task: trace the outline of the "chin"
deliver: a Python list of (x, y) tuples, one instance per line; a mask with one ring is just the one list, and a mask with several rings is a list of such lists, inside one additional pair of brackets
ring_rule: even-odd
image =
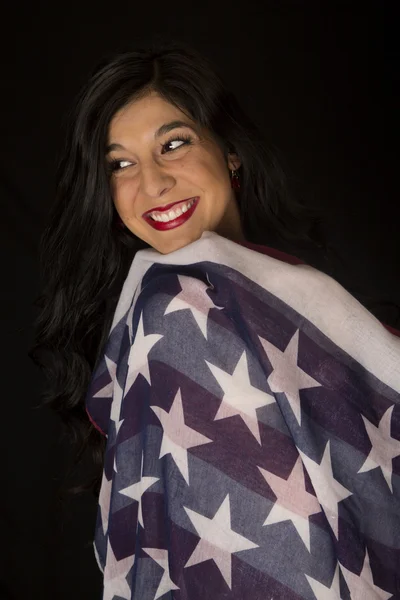
[(201, 237), (201, 233), (198, 237), (188, 238), (184, 238), (172, 240), (168, 243), (164, 244), (156, 249), (162, 254), (168, 254), (178, 250), (187, 246), (195, 241)]

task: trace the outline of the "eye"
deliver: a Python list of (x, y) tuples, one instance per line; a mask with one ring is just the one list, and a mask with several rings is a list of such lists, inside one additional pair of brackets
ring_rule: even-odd
[(113, 172), (122, 170), (133, 163), (129, 162), (131, 161), (122, 160), (114, 159), (116, 160), (109, 161), (109, 163), (108, 167), (110, 172), (113, 173)]
[(183, 145), (192, 144), (192, 139), (190, 136), (182, 135), (181, 136), (170, 138), (162, 147), (163, 149), (167, 147), (174, 142), (183, 142), (183, 144), (171, 149), (171, 150), (167, 151), (167, 153), (178, 149), (182, 147)]
[[(169, 153), (179, 149), (184, 145), (189, 145), (193, 143), (192, 137), (184, 135), (179, 136), (170, 138), (169, 140), (162, 145), (163, 153)], [(121, 171), (133, 164), (132, 162), (125, 160), (119, 159), (115, 159), (108, 162), (108, 169), (110, 174), (115, 173), (113, 172)], [(164, 149), (175, 142), (184, 142), (180, 145), (164, 152)]]

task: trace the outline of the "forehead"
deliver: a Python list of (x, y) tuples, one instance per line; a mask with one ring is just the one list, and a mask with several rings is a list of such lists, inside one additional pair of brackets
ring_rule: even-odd
[(177, 119), (193, 124), (193, 121), (186, 116), (182, 111), (162, 98), (154, 92), (150, 95), (130, 103), (115, 114), (110, 123), (109, 130), (109, 138), (119, 138), (132, 135), (139, 139), (142, 135), (146, 138), (153, 138), (155, 130), (165, 122)]

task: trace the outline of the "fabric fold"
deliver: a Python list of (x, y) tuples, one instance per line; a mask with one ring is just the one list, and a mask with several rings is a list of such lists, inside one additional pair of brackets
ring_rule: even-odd
[(399, 593), (400, 501), (400, 341), (334, 279), (306, 264), (289, 264), (207, 232), (197, 241), (167, 256), (150, 249), (137, 252), (123, 286), (104, 353), (91, 379), (85, 406), (95, 425), (108, 436), (94, 541), (95, 556), (104, 575), (103, 600), (137, 600), (270, 599), (395, 598)]

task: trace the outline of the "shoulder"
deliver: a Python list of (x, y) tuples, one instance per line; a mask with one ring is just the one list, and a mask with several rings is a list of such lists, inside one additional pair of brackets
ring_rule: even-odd
[[(305, 262), (295, 256), (289, 254), (271, 247), (246, 242), (239, 244), (243, 246), (258, 252), (272, 257), (292, 265), (301, 264), (306, 264)], [(388, 325), (381, 321), (381, 323), (389, 332), (398, 337), (400, 337), (400, 331), (393, 327)], [(334, 282), (336, 280), (331, 280)]]
[(255, 244), (249, 242), (241, 243), (239, 244), (241, 245), (255, 251), (272, 257), (287, 263), (290, 264), (306, 264), (305, 262), (297, 257), (271, 247)]

